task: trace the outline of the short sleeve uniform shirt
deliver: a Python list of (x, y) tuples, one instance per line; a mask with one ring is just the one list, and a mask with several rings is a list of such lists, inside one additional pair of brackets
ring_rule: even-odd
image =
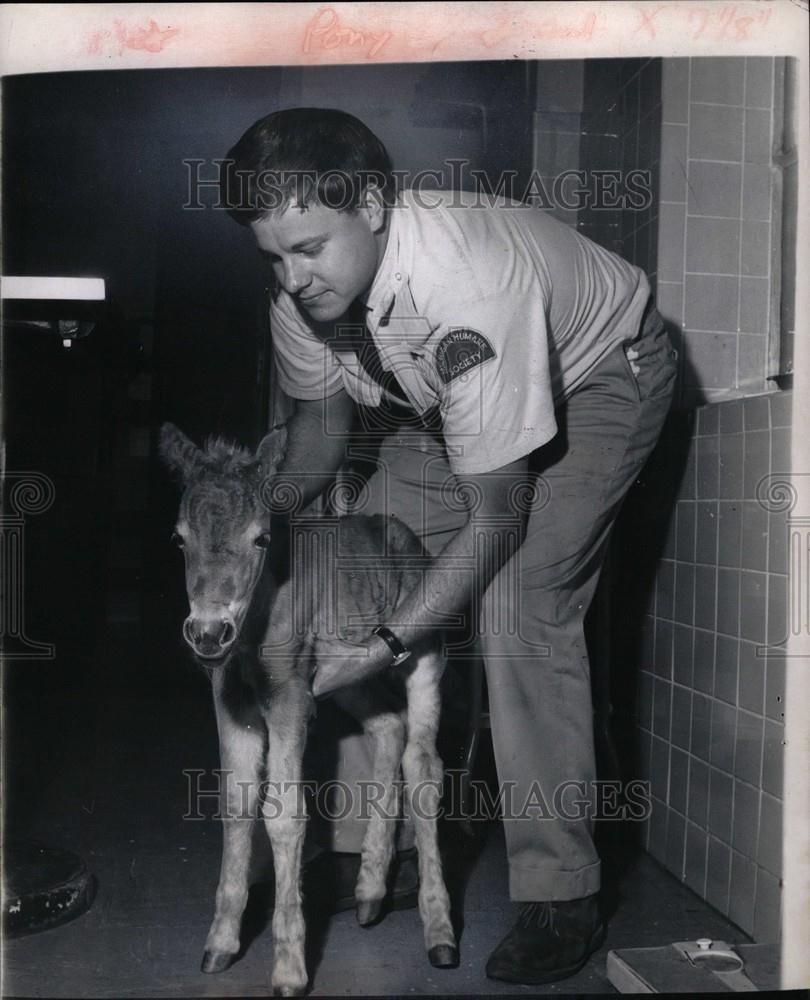
[[(615, 345), (635, 338), (650, 293), (645, 273), (539, 209), (501, 199), (484, 205), (464, 203), (458, 192), (404, 192), (389, 213), (390, 229), (385, 254), (367, 298), (367, 326), (385, 370), (392, 371), (414, 410), (425, 414), (438, 406), (451, 469), (459, 475), (491, 471), (509, 464), (549, 441), (556, 434), (555, 408)], [(324, 398), (343, 388), (357, 403), (379, 407), (384, 390), (358, 361), (354, 340), (338, 322), (329, 338), (317, 335), (287, 292), (281, 291), (271, 306), (271, 327), (279, 385), (289, 396), (302, 399)]]

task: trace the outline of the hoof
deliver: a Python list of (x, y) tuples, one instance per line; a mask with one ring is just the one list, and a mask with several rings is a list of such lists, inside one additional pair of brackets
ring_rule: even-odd
[(433, 967), (440, 968), (456, 968), (459, 964), (459, 955), (458, 950), (455, 946), (443, 944), (445, 945), (437, 945), (429, 949), (428, 954), (429, 961)]
[(201, 972), (208, 974), (219, 973), (224, 971), (229, 967), (233, 960), (234, 956), (228, 953), (220, 952), (215, 952), (207, 950), (204, 953), (201, 965)]
[(364, 927), (370, 926), (380, 918), (382, 911), (382, 900), (373, 900), (369, 901), (358, 901), (356, 907), (356, 915), (359, 924)]
[(306, 983), (299, 987), (290, 984), (284, 985), (275, 985), (272, 990), (273, 996), (281, 996), (285, 997), (298, 996), (303, 996), (306, 992), (306, 988), (307, 984)]

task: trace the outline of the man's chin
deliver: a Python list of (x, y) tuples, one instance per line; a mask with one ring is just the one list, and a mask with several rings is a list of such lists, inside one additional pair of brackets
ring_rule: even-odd
[(330, 294), (326, 294), (317, 297), (314, 301), (308, 303), (303, 300), (299, 300), (302, 309), (310, 316), (314, 319), (320, 322), (332, 321), (341, 317), (345, 311), (345, 307), (342, 301), (335, 296)]

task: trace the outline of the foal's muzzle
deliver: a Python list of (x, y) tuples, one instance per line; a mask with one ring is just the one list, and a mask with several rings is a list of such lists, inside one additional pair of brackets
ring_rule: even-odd
[(198, 657), (208, 660), (215, 660), (220, 659), (229, 651), (236, 639), (237, 633), (233, 620), (227, 616), (211, 620), (198, 621), (191, 614), (185, 621), (183, 627), (183, 635), (186, 641)]

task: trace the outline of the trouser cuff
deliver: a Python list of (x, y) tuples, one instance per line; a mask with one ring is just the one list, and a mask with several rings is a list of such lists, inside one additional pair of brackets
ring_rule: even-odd
[(578, 899), (598, 892), (600, 888), (601, 865), (598, 861), (590, 865), (574, 871), (554, 869), (515, 867), (510, 866), (509, 883), (510, 898), (515, 902), (560, 901)]

